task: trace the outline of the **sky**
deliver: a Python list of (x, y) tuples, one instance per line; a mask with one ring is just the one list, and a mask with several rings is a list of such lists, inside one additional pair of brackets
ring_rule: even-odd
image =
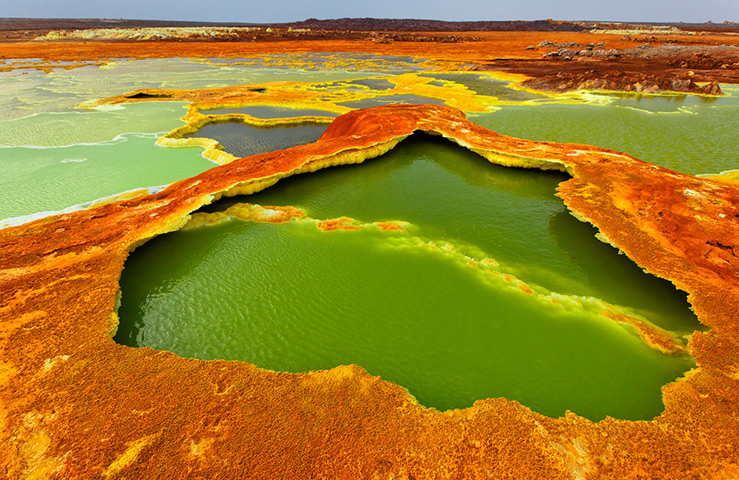
[(210, 22), (265, 23), (301, 21), (309, 18), (328, 19), (348, 17), (409, 18), (447, 20), (532, 20), (552, 18), (558, 20), (599, 20), (649, 22), (708, 22), (739, 21), (739, 0), (470, 0), (319, 0), (53, 0), (0, 0), (0, 17), (79, 18), (113, 18), (199, 21)]

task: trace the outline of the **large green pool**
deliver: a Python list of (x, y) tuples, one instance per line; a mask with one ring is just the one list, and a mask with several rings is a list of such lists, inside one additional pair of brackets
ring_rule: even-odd
[[(360, 166), (341, 167), (285, 180), (265, 192), (212, 204), (207, 210), (219, 211), (238, 201), (300, 207), (316, 220), (350, 216), (360, 224), (390, 221), (410, 222), (405, 232), (381, 231), (372, 225), (357, 231), (323, 232), (311, 221), (273, 225), (235, 219), (162, 236), (139, 248), (127, 262), (122, 279), (121, 324), (115, 340), (128, 345), (165, 349), (187, 357), (249, 361), (271, 370), (298, 372), (355, 363), (375, 374), (405, 386), (423, 405), (444, 409), (469, 407), (477, 399), (505, 396), (551, 416), (562, 415), (568, 409), (595, 420), (607, 416), (647, 420), (662, 411), (660, 387), (693, 366), (691, 357), (663, 355), (647, 347), (631, 329), (602, 318), (590, 297), (599, 297), (677, 333), (688, 333), (699, 326), (684, 297), (668, 283), (649, 276), (610, 247), (594, 239), (595, 230), (570, 218), (553, 191), (564, 175), (495, 167), (476, 155), (441, 140), (417, 135), (386, 155)], [(526, 294), (492, 272), (510, 273), (531, 284), (537, 293), (569, 294), (557, 305), (542, 296)], [(492, 258), (499, 265), (484, 268), (467, 263)]]

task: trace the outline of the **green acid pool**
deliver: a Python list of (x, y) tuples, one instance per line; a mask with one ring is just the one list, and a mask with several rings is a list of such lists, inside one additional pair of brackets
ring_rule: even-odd
[[(304, 220), (275, 225), (235, 219), (160, 236), (139, 248), (128, 259), (121, 280), (120, 324), (115, 340), (122, 344), (168, 350), (185, 357), (248, 361), (270, 370), (300, 372), (353, 363), (407, 388), (421, 404), (442, 410), (468, 407), (481, 398), (506, 397), (552, 417), (570, 410), (596, 421), (607, 416), (628, 419), (651, 419), (663, 410), (660, 387), (679, 377), (695, 363), (688, 355), (666, 355), (649, 348), (631, 328), (604, 319), (593, 306), (598, 298), (682, 336), (700, 328), (683, 295), (668, 283), (645, 274), (634, 264), (594, 238), (594, 229), (571, 218), (554, 195), (556, 184), (567, 179), (563, 174), (500, 168), (469, 152), (438, 139), (415, 135), (388, 154), (359, 166), (338, 167), (285, 180), (259, 194), (219, 202), (207, 208), (217, 212), (236, 202), (300, 207), (313, 219), (324, 220), (348, 215), (365, 228), (351, 231), (321, 231), (315, 221)], [(526, 293), (500, 277), (511, 274), (531, 286), (536, 293)], [(405, 231), (382, 231), (371, 222), (405, 222)], [(485, 257), (491, 266), (481, 268)]]

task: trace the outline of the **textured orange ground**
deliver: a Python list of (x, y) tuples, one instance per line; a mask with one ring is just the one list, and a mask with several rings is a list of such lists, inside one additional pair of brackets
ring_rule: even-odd
[[(0, 231), (0, 471), (6, 478), (347, 478), (726, 478), (739, 478), (739, 343), (736, 241), (739, 236), (739, 187), (676, 173), (613, 151), (581, 145), (534, 142), (499, 135), (465, 120), (461, 111), (442, 106), (388, 106), (351, 112), (336, 119), (318, 143), (241, 159), (176, 183), (161, 192), (54, 217)], [(278, 177), (343, 163), (356, 163), (380, 154), (416, 130), (439, 134), (502, 165), (564, 169), (574, 178), (560, 184), (559, 193), (569, 208), (598, 227), (604, 236), (643, 267), (686, 290), (700, 320), (711, 331), (694, 333), (688, 346), (700, 365), (683, 380), (663, 387), (665, 413), (652, 421), (635, 422), (611, 419), (596, 423), (572, 414), (553, 420), (503, 398), (482, 400), (466, 410), (440, 412), (419, 406), (405, 390), (353, 366), (300, 374), (268, 372), (248, 363), (185, 359), (168, 352), (121, 346), (112, 341), (119, 276), (131, 248), (154, 236), (180, 227), (191, 213), (219, 192), (252, 191), (271, 185)]]
[[(272, 33), (262, 32), (256, 41), (188, 41), (184, 40), (140, 41), (111, 40), (105, 41), (66, 40), (44, 41), (16, 41), (0, 36), (0, 59), (41, 59), (39, 63), (28, 63), (26, 67), (49, 71), (60, 66), (48, 62), (69, 62), (68, 69), (89, 62), (103, 64), (106, 60), (125, 58), (258, 58), (275, 54), (302, 54), (332, 52), (386, 56), (413, 57), (423, 61), (425, 67), (446, 70), (469, 69), (507, 72), (517, 80), (532, 77), (541, 79), (532, 87), (550, 91), (611, 88), (624, 91), (641, 91), (646, 86), (653, 86), (655, 91), (667, 89), (697, 93), (721, 94), (717, 83), (737, 83), (739, 64), (735, 46), (739, 45), (739, 36), (733, 33), (702, 32), (697, 35), (675, 34), (635, 36), (625, 40), (623, 35), (580, 32), (451, 32), (443, 33), (403, 32), (399, 38), (415, 38), (419, 41), (379, 41), (376, 32), (364, 32), (364, 39), (356, 39), (357, 32), (344, 32), (347, 38), (341, 39), (342, 32), (325, 32), (327, 38), (321, 38), (321, 32), (313, 32), (309, 38), (300, 38), (300, 33), (283, 30)], [(656, 47), (668, 43), (695, 47), (702, 45), (724, 45), (724, 49), (703, 51), (673, 52), (674, 58), (643, 53), (636, 59), (629, 55), (616, 58), (604, 57), (578, 57), (572, 61), (541, 56), (557, 48), (526, 49), (546, 40), (563, 44), (573, 43), (582, 45), (603, 43), (606, 49), (625, 50), (647, 42)], [(336, 57), (332, 61), (334, 69), (368, 70), (361, 60)], [(309, 60), (272, 58), (264, 61), (273, 65), (313, 68)], [(717, 84), (704, 91), (697, 87), (670, 87), (676, 78)], [(19, 66), (0, 63), (0, 71), (12, 70)], [(708, 65), (703, 59), (715, 56), (716, 65)], [(438, 40), (447, 36), (450, 42)]]
[[(420, 42), (395, 42), (386, 44), (363, 40), (329, 40), (311, 41), (297, 40), (266, 42), (189, 42), (177, 41), (121, 42), (41, 41), (2, 43), (2, 54), (7, 58), (39, 58), (45, 60), (64, 61), (97, 60), (109, 58), (160, 58), (183, 57), (206, 58), (220, 57), (237, 58), (241, 57), (250, 58), (264, 54), (324, 52), (369, 53), (384, 56), (410, 56), (456, 62), (479, 62), (496, 58), (541, 59), (542, 50), (526, 50), (527, 46), (536, 45), (545, 40), (586, 44), (604, 42), (607, 48), (631, 48), (639, 43), (622, 39), (619, 35), (563, 32), (450, 32), (448, 36), (476, 36), (483, 40), (454, 43)], [(668, 40), (684, 43), (719, 44), (733, 42), (725, 36), (710, 36), (672, 35), (660, 37), (653, 45), (658, 45)], [(438, 37), (444, 33), (433, 33)]]

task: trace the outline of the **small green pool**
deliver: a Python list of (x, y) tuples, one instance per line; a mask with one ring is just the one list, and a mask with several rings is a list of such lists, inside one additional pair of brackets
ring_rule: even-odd
[(309, 144), (317, 141), (327, 128), (329, 124), (317, 123), (308, 123), (296, 125), (268, 127), (258, 127), (235, 121), (215, 123), (207, 124), (194, 133), (182, 136), (185, 138), (199, 137), (212, 139), (218, 141), (225, 151), (237, 157), (243, 157), (260, 154), (293, 147), (299, 145)]

